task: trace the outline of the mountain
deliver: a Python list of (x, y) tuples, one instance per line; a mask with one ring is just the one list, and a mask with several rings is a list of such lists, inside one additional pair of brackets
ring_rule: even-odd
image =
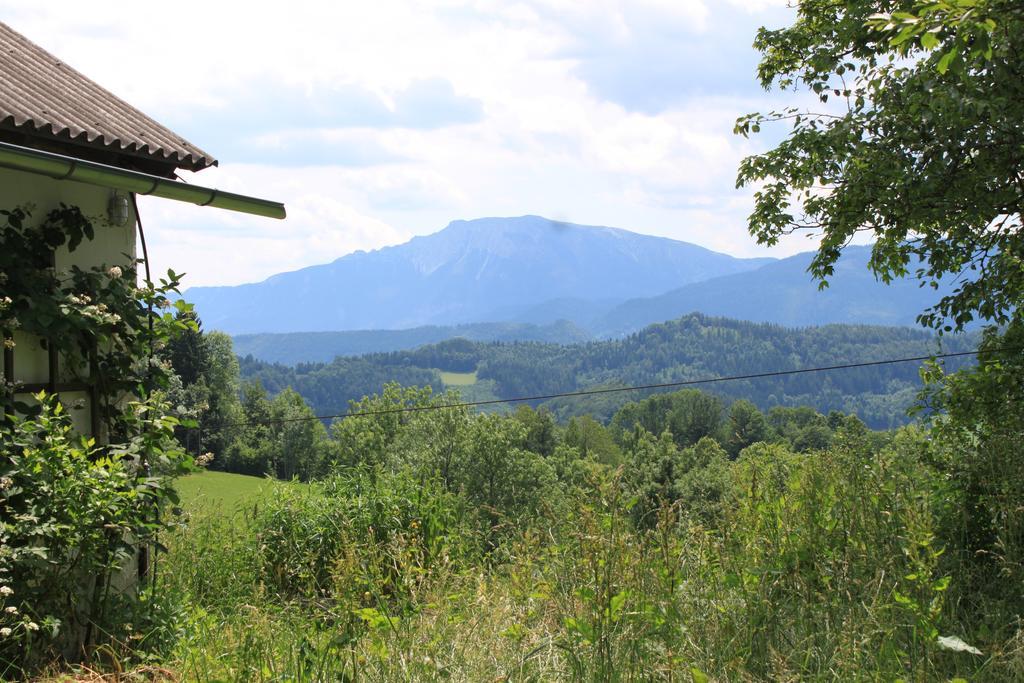
[(590, 323), (589, 329), (598, 336), (615, 336), (632, 332), (650, 324), (675, 318), (696, 311), (710, 315), (796, 327), (837, 323), (901, 326), (916, 326), (916, 316), (948, 292), (950, 288), (921, 288), (917, 279), (908, 278), (885, 284), (875, 279), (868, 267), (871, 246), (851, 246), (845, 248), (826, 289), (820, 290), (807, 271), (814, 253), (803, 253), (767, 264), (751, 271), (723, 276), (689, 284), (657, 296), (633, 299), (620, 304)]
[(451, 325), (489, 321), (522, 321), (543, 324), (565, 317), (566, 309), (594, 317), (627, 299), (654, 296), (683, 285), (758, 268), (774, 259), (740, 259), (677, 240), (643, 235), (616, 228), (575, 225), (534, 216), (491, 218), (453, 222), (438, 233), (413, 239), (402, 245), (346, 255), (331, 263), (275, 275), (262, 282), (230, 287), (193, 287), (184, 294), (194, 305), (206, 328), (233, 333), (402, 329), (428, 325)]
[(519, 323), (482, 323), (453, 326), (426, 326), (403, 330), (364, 330), (358, 331), (243, 334), (234, 337), (234, 350), (240, 357), (250, 355), (262, 361), (290, 365), (331, 361), (336, 357), (405, 350), (458, 338), (484, 342), (507, 342), (516, 341), (570, 344), (591, 340), (590, 334), (566, 319), (546, 325), (538, 325)]

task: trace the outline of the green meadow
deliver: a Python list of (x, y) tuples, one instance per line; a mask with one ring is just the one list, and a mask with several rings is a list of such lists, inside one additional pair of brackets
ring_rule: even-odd
[(477, 372), (463, 373), (443, 371), (439, 371), (442, 382), (447, 386), (462, 387), (475, 385), (477, 382)]
[(242, 506), (255, 503), (270, 493), (275, 486), (283, 484), (271, 479), (217, 471), (204, 471), (179, 478), (176, 487), (181, 498), (181, 507), (187, 511), (194, 511), (204, 507), (215, 507), (225, 511), (233, 511)]

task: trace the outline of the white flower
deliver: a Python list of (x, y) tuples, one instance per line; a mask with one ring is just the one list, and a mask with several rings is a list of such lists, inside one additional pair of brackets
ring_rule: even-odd
[[(4, 586), (0, 586), (0, 595), (5, 596), (9, 596), (14, 593), (13, 589), (6, 585)], [(5, 477), (4, 479), (9, 479)]]
[(18, 610), (17, 607), (13, 606), (7, 606), (4, 611), (9, 614), (17, 614)]
[(37, 623), (31, 621), (26, 624), (26, 628), (30, 631), (36, 631), (40, 628), (39, 627)]
[(8, 627), (2, 627), (4, 628), (0, 628), (0, 637), (5, 637), (3, 638), (9, 637), (12, 633), (12, 629)]
[(108, 274), (111, 279), (117, 279), (121, 278), (123, 273), (121, 268), (117, 266), (113, 266), (108, 270)]

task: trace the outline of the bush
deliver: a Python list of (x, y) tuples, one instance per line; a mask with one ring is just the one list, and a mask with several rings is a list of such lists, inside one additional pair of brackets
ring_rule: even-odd
[(388, 473), (362, 469), (302, 487), (281, 487), (252, 520), (262, 580), (286, 597), (308, 598), (329, 595), (352, 604), (360, 602), (367, 592), (376, 600), (405, 601), (421, 579), (437, 569), (475, 554), (472, 515), (461, 497), (445, 491), (434, 480), (418, 480), (408, 472)]
[[(74, 435), (70, 417), (55, 398), (40, 394), (40, 413), (33, 419), (14, 417), (0, 432), (0, 579), (0, 676), (29, 670), (55, 657), (72, 657), (103, 640), (103, 635), (117, 630), (124, 614), (113, 606), (124, 597), (130, 604), (134, 589), (130, 576), (139, 547), (153, 542), (162, 527), (160, 507), (173, 498), (169, 478), (184, 466), (180, 453), (168, 447), (175, 421), (170, 418), (155, 420), (150, 416), (153, 404), (133, 404), (141, 437), (100, 451), (92, 440)], [(139, 465), (161, 452), (158, 476), (144, 476)]]

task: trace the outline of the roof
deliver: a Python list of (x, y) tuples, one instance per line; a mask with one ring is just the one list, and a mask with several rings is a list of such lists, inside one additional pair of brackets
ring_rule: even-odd
[(175, 168), (196, 171), (217, 164), (217, 160), (30, 41), (0, 21), (0, 132), (5, 140), (28, 146), (46, 147), (66, 154), (170, 176)]

